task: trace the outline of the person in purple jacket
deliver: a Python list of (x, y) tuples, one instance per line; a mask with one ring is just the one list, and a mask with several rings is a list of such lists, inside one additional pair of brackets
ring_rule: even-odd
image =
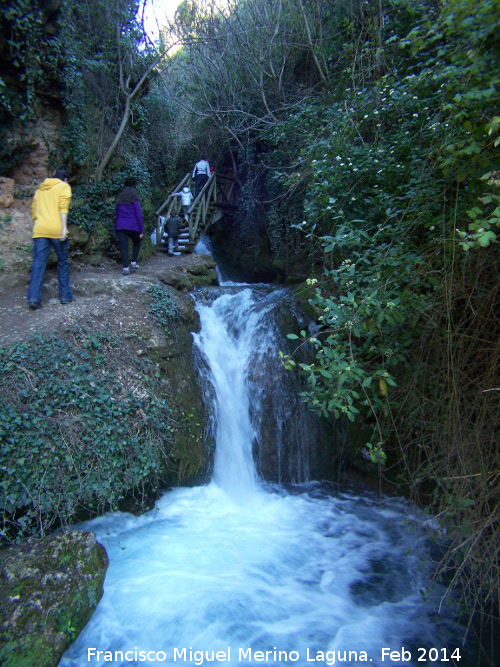
[[(140, 268), (137, 262), (141, 240), (144, 234), (144, 226), (142, 213), (138, 198), (137, 191), (132, 187), (128, 186), (123, 189), (118, 198), (116, 208), (116, 220), (115, 229), (118, 239), (122, 258), (123, 274), (128, 275), (130, 271), (135, 271)], [(129, 269), (128, 254), (129, 238), (133, 242), (132, 257)]]

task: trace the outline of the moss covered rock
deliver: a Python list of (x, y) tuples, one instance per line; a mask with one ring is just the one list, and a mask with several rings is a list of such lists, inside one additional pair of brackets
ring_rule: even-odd
[[(204, 481), (209, 473), (212, 464), (211, 457), (213, 443), (207, 442), (206, 431), (208, 417), (197, 377), (195, 356), (192, 333), (200, 330), (199, 316), (195, 309), (195, 304), (191, 296), (181, 293), (171, 286), (165, 284), (160, 291), (165, 293), (165, 298), (174, 305), (172, 316), (168, 321), (160, 316), (165, 335), (162, 339), (161, 345), (149, 346), (148, 356), (154, 364), (157, 373), (160, 377), (165, 398), (174, 411), (178, 425), (175, 434), (175, 442), (168, 455), (169, 460), (167, 472), (162, 481), (169, 485), (192, 484)], [(160, 293), (156, 292), (156, 299), (161, 299)]]
[(32, 538), (17, 546), (7, 548), (0, 552), (0, 662), (3, 667), (43, 667), (56, 666), (65, 650), (77, 637), (88, 621), (102, 596), (104, 578), (109, 564), (105, 549), (97, 542), (94, 534), (81, 531), (70, 531), (40, 539)]
[(214, 260), (209, 255), (193, 255), (193, 260), (183, 265), (174, 265), (166, 267), (157, 276), (160, 281), (168, 285), (181, 292), (189, 292), (199, 287), (218, 285), (218, 277)]

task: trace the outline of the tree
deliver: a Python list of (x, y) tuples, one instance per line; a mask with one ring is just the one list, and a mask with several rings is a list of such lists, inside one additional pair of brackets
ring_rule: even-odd
[[(130, 119), (135, 99), (144, 93), (149, 82), (155, 70), (176, 43), (171, 43), (167, 48), (162, 42), (157, 50), (148, 49), (145, 54), (137, 51), (137, 43), (130, 39), (130, 32), (127, 28), (127, 16), (124, 22), (117, 2), (116, 6), (115, 27), (119, 90), (124, 101), (120, 125), (107, 150), (97, 166), (95, 177), (97, 182), (102, 181), (103, 173), (124, 133)], [(132, 26), (132, 32), (136, 30), (136, 26)]]
[(278, 124), (280, 120), (290, 114), (305, 97), (317, 94), (317, 86), (326, 82), (329, 72), (321, 47), (327, 39), (326, 33), (332, 19), (320, 11), (320, 1), (305, 4), (302, 0), (256, 0), (252, 2), (231, 2), (225, 12), (205, 11), (202, 19), (201, 10), (187, 21), (182, 5), (177, 16), (177, 27), (186, 37), (189, 59), (184, 65), (184, 78), (187, 82), (184, 89), (185, 107), (194, 117), (210, 119), (222, 133), (243, 148), (249, 138)]

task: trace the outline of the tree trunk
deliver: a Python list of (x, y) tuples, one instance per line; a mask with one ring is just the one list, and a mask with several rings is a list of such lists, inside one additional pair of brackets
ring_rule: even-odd
[(126, 128), (130, 115), (131, 99), (131, 95), (128, 95), (126, 99), (121, 124), (115, 136), (104, 157), (96, 170), (95, 178), (96, 182), (101, 182), (104, 170), (108, 164)]
[(316, 55), (315, 50), (315, 46), (313, 42), (308, 20), (306, 15), (304, 6), (302, 0), (299, 0), (299, 3), (302, 13), (312, 55), (318, 71), (320, 78), (323, 83), (326, 81), (326, 76)]

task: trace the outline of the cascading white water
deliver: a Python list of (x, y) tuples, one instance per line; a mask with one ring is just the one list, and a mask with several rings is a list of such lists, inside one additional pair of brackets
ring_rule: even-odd
[[(203, 328), (194, 340), (207, 364), (207, 377), (215, 393), (216, 453), (213, 482), (206, 486), (173, 490), (163, 496), (154, 510), (140, 517), (117, 512), (87, 523), (83, 527), (94, 531), (111, 558), (102, 601), (82, 634), (64, 656), (59, 667), (73, 667), (94, 664), (127, 665), (158, 665), (318, 665), (344, 663), (352, 665), (419, 665), (432, 652), (433, 662), (449, 661), (458, 643), (452, 618), (435, 614), (440, 591), (434, 587), (423, 597), (429, 581), (426, 541), (422, 536), (423, 517), (405, 500), (375, 497), (370, 494), (335, 493), (327, 486), (315, 483), (287, 488), (266, 486), (258, 480), (252, 456), (253, 428), (249, 414), (248, 371), (269, 344), (266, 322), (271, 302), (263, 292), (248, 288), (218, 297), (212, 306), (198, 305)], [(393, 660), (385, 649), (401, 654)]]
[(215, 389), (216, 435), (216, 448), (214, 468), (214, 481), (236, 500), (255, 492), (255, 468), (252, 457), (252, 445), (255, 434), (250, 420), (249, 398), (246, 382), (246, 373), (258, 342), (255, 335), (264, 312), (250, 308), (252, 304), (251, 290), (245, 290), (235, 295), (226, 294), (218, 298), (212, 306), (198, 306), (201, 323), (201, 332), (194, 338), (208, 365), (210, 380)]

